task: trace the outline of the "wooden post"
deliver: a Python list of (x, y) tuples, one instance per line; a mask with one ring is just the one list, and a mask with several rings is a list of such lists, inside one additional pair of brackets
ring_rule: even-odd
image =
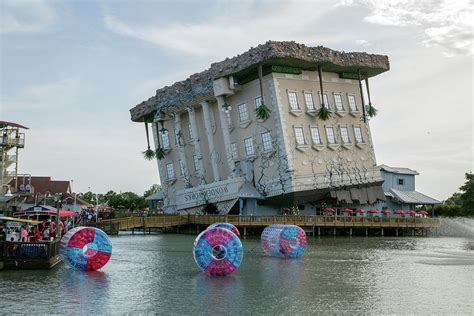
[(134, 235), (134, 228), (132, 228), (132, 235)]
[(396, 228), (396, 235), (398, 238), (399, 235), (398, 228)]
[(333, 231), (335, 237), (336, 235), (336, 228), (334, 228), (334, 233)]
[(353, 231), (351, 227), (350, 230), (350, 235), (352, 238)]
[(244, 227), (244, 237), (248, 236), (247, 235), (246, 227)]
[(321, 231), (319, 226), (318, 228), (318, 236), (322, 235), (321, 234)]
[(384, 228), (381, 228), (381, 235), (383, 238), (384, 234)]
[(366, 228), (365, 235), (368, 236), (368, 228)]
[(312, 234), (314, 238), (315, 236), (315, 227), (313, 224), (312, 229)]

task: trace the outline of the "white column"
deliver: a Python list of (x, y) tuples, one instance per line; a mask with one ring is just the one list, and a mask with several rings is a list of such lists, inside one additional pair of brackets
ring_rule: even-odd
[(226, 113), (222, 111), (224, 104), (225, 106), (225, 101), (223, 96), (217, 96), (216, 98), (217, 100), (219, 111), (222, 131), (225, 150), (227, 163), (229, 170), (228, 178), (232, 178), (235, 177), (236, 170), (235, 169), (235, 163), (232, 156), (231, 147), (230, 135), (228, 123)]
[[(157, 159), (158, 169), (159, 169), (160, 181), (161, 188), (163, 192), (163, 208), (167, 207), (169, 203), (168, 194), (168, 185), (166, 171), (165, 164), (161, 160)], [(158, 147), (159, 141), (159, 137), (160, 133), (159, 132), (158, 124), (159, 123), (155, 122), (152, 125), (152, 130), (155, 147), (156, 148)]]
[[(183, 174), (185, 182), (185, 186), (188, 188), (191, 187), (189, 171), (187, 164), (187, 162), (184, 147), (184, 142), (182, 130), (181, 125), (181, 120), (180, 115), (181, 114), (177, 113), (174, 115), (175, 123), (175, 128), (177, 140), (178, 149), (179, 157), (184, 166)], [(181, 166), (178, 162), (179, 172), (181, 172)]]
[(192, 107), (187, 108), (187, 109), (189, 116), (190, 125), (193, 138), (194, 153), (197, 158), (197, 167), (199, 168), (198, 173), (200, 181), (201, 184), (205, 184), (205, 180), (204, 169), (203, 159), (201, 149), (200, 140), (199, 136), (196, 122), (195, 111), (193, 107)]
[(211, 164), (213, 173), (214, 181), (220, 181), (220, 177), (217, 163), (216, 159), (217, 155), (215, 148), (211, 123), (210, 116), (210, 107), (208, 101), (204, 101), (200, 104), (202, 105), (204, 121), (204, 125), (208, 142), (209, 151)]

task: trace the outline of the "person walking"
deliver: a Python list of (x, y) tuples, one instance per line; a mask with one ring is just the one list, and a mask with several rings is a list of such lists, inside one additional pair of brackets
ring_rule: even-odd
[(23, 242), (27, 242), (28, 240), (28, 232), (25, 226), (26, 225), (22, 225), (21, 227), (20, 234), (20, 241)]

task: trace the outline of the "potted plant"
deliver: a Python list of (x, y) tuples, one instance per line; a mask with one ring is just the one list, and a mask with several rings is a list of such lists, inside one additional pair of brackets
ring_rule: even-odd
[(377, 109), (370, 104), (369, 105), (367, 108), (367, 113), (371, 118), (376, 116), (378, 111)]
[(324, 121), (328, 120), (331, 116), (331, 112), (327, 107), (323, 106), (322, 107), (321, 106), (317, 112), (317, 117), (322, 120)]
[(159, 160), (163, 159), (165, 155), (165, 152), (163, 148), (162, 147), (158, 147), (154, 153), (156, 158)]
[(271, 110), (264, 104), (262, 103), (260, 106), (255, 109), (256, 116), (258, 120), (264, 121), (270, 117)]

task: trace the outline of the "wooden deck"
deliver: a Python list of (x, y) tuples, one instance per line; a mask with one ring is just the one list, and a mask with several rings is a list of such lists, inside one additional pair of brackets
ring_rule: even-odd
[(257, 227), (265, 227), (272, 224), (288, 224), (297, 225), (303, 227), (320, 228), (324, 227), (329, 228), (432, 228), (439, 227), (441, 223), (439, 218), (403, 218), (352, 216), (249, 216), (227, 215), (160, 215), (162, 216), (144, 217), (133, 217), (105, 220), (98, 223), (91, 223), (91, 225), (100, 228), (109, 233), (117, 233), (124, 230), (131, 230), (137, 228), (160, 228), (177, 227), (185, 225), (209, 225), (216, 222), (224, 222), (231, 223), (238, 227), (246, 228)]

